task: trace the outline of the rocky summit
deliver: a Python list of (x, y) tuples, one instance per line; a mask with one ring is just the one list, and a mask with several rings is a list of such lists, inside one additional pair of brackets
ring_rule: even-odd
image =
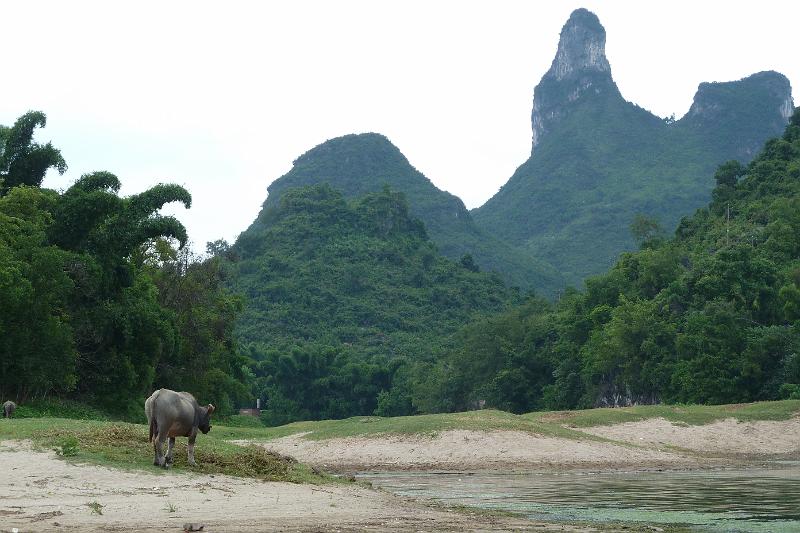
[(586, 277), (605, 271), (623, 251), (637, 247), (629, 228), (637, 214), (654, 219), (669, 233), (680, 219), (707, 203), (714, 184), (713, 173), (718, 165), (733, 158), (747, 164), (767, 139), (781, 134), (793, 108), (790, 83), (780, 72), (761, 72), (738, 81), (700, 84), (690, 111), (679, 120), (661, 118), (624, 99), (612, 78), (611, 66), (605, 54), (606, 32), (595, 15), (584, 9), (574, 11), (563, 27), (553, 63), (534, 90), (531, 155), (492, 199), (471, 213), (478, 226), (556, 267), (570, 284), (580, 285)]
[(619, 92), (611, 79), (611, 69), (605, 54), (606, 32), (595, 15), (584, 8), (574, 11), (562, 30), (556, 55), (549, 70), (535, 90), (532, 117), (533, 138), (532, 147), (533, 150), (549, 128), (560, 119), (562, 114), (566, 109), (562, 100), (566, 97), (567, 101), (576, 101), (589, 90), (597, 94), (603, 91)]

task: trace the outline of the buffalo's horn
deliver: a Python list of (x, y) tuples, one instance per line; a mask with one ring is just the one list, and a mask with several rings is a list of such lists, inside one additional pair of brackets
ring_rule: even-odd
[(207, 408), (208, 415), (210, 415), (214, 412), (215, 408), (213, 404), (209, 404)]

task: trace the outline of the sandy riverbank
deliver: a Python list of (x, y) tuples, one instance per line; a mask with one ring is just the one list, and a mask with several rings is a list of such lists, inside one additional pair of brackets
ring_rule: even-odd
[(54, 453), (35, 451), (27, 442), (8, 441), (0, 443), (0, 531), (10, 531), (15, 527), (21, 532), (38, 531), (116, 531), (181, 532), (186, 523), (205, 526), (204, 532), (301, 531), (393, 531), (448, 530), (455, 531), (488, 530), (496, 531), (560, 529), (564, 526), (552, 526), (514, 518), (453, 511), (394, 496), (384, 492), (355, 485), (311, 485), (265, 482), (219, 475), (198, 475), (156, 470), (152, 472), (125, 471), (93, 465), (72, 464), (56, 457)]
[[(721, 466), (761, 459), (780, 458), (800, 458), (800, 417), (782, 421), (739, 422), (732, 418), (701, 426), (678, 425), (662, 419), (582, 429), (588, 438), (577, 440), (539, 436), (519, 431), (494, 431), (488, 432), (459, 430), (445, 431), (433, 436), (411, 435), (392, 435), (312, 440), (307, 433), (293, 435), (261, 443), (266, 448), (292, 456), (303, 462), (333, 471), (406, 470), (561, 470), (565, 469), (618, 470), (688, 469)], [(591, 436), (607, 439), (603, 441), (591, 440)]]
[(782, 457), (800, 459), (800, 416), (782, 421), (768, 421), (740, 422), (732, 418), (718, 421), (703, 425), (691, 426), (672, 423), (662, 418), (657, 418), (634, 422), (588, 428), (581, 430), (587, 433), (616, 441), (651, 447), (670, 446), (706, 457), (723, 457), (745, 459), (777, 458)]
[[(449, 530), (453, 531), (568, 530), (592, 531), (563, 524), (543, 524), (510, 517), (450, 510), (353, 484), (323, 485), (272, 483), (220, 475), (203, 475), (170, 471), (126, 471), (94, 465), (75, 464), (56, 457), (53, 452), (35, 450), (28, 441), (0, 442), (0, 531), (142, 531), (182, 531), (185, 524), (205, 525), (204, 531), (340, 531), (363, 530), (386, 531)], [(800, 459), (800, 417), (782, 421), (737, 422), (734, 418), (696, 427), (658, 419), (581, 429), (586, 435), (585, 440), (547, 437), (519, 431), (444, 431), (434, 435), (384, 435), (342, 438), (314, 441), (302, 433), (260, 443), (267, 448), (296, 457), (300, 461), (332, 471), (404, 470), (497, 471), (588, 469), (598, 471), (625, 470), (691, 469), (743, 464), (772, 459)]]

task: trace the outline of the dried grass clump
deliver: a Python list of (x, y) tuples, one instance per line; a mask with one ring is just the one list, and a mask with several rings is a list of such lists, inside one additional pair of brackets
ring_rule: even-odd
[(89, 429), (82, 434), (82, 438), (87, 440), (90, 443), (99, 446), (113, 446), (117, 447), (122, 446), (133, 448), (149, 449), (151, 445), (149, 444), (147, 431), (143, 426), (123, 423), (116, 423), (108, 425)]
[(201, 470), (208, 472), (218, 472), (238, 476), (258, 478), (267, 481), (291, 481), (292, 466), (297, 462), (294, 458), (286, 456), (267, 450), (262, 447), (252, 445), (243, 448), (239, 451), (231, 453), (223, 453), (213, 449), (209, 450), (196, 448), (195, 453)]

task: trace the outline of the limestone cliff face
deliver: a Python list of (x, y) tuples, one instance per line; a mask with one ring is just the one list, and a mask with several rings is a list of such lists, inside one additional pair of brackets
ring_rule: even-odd
[(786, 126), (794, 108), (790, 82), (784, 75), (773, 71), (763, 71), (740, 80), (727, 82), (701, 83), (694, 97), (693, 104), (687, 113), (675, 126), (679, 128), (688, 127), (705, 132), (710, 135), (719, 135), (726, 132), (736, 138), (735, 158), (741, 161), (750, 161), (763, 146), (764, 139), (777, 134)]
[(562, 29), (556, 55), (550, 68), (535, 89), (532, 117), (533, 138), (532, 143), (534, 149), (551, 127), (561, 119), (568, 110), (569, 104), (591, 94), (598, 95), (604, 91), (619, 94), (611, 76), (610, 66), (605, 54), (605, 31), (596, 15), (585, 9), (579, 9), (574, 11)]
[(741, 80), (728, 82), (705, 82), (700, 84), (686, 117), (702, 120), (711, 120), (723, 114), (738, 111), (730, 108), (734, 102), (729, 101), (731, 91), (756, 90), (762, 91), (761, 97), (768, 100), (768, 104), (772, 107), (776, 115), (785, 124), (791, 116), (794, 108), (790, 82), (784, 75), (774, 71), (764, 71), (752, 75)]

